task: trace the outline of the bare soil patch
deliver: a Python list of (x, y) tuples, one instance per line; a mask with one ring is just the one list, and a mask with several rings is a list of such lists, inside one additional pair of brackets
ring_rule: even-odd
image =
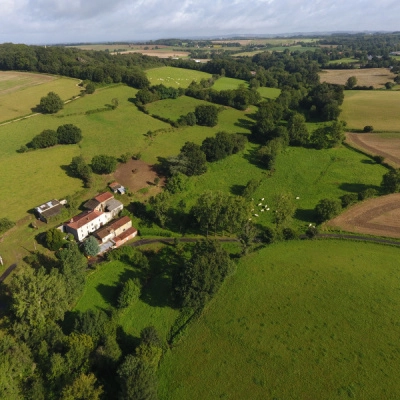
[[(57, 78), (52, 76), (47, 75), (23, 72), (9, 71), (0, 71), (0, 95), (15, 92), (22, 89), (33, 86), (39, 85), (43, 83), (52, 81)], [(9, 84), (5, 84), (6, 81)]]
[(363, 69), (325, 70), (320, 73), (320, 78), (321, 82), (327, 82), (329, 83), (345, 85), (348, 78), (354, 75), (357, 79), (357, 86), (372, 86), (375, 88), (380, 88), (384, 87), (384, 84), (389, 81), (393, 82), (393, 79), (396, 75), (390, 72), (389, 68), (367, 68)]
[(398, 137), (383, 137), (379, 134), (369, 133), (346, 133), (346, 142), (350, 145), (371, 155), (379, 155), (384, 157), (385, 162), (395, 167), (400, 167), (400, 133)]
[(114, 175), (115, 180), (127, 188), (132, 192), (136, 192), (142, 189), (147, 188), (149, 189), (149, 193), (154, 194), (158, 193), (161, 189), (160, 188), (164, 183), (164, 179), (160, 177), (159, 187), (154, 186), (154, 179), (158, 176), (152, 166), (140, 160), (131, 160), (124, 164), (120, 164)]
[(327, 225), (331, 227), (340, 228), (346, 231), (389, 237), (400, 238), (400, 192), (377, 198), (367, 200), (352, 207), (337, 217), (328, 222)]

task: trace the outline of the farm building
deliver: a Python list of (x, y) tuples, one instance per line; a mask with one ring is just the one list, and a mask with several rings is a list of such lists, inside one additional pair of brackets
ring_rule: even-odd
[(46, 223), (52, 218), (60, 214), (61, 213), (64, 206), (67, 202), (64, 200), (59, 201), (55, 199), (52, 200), (47, 202), (37, 207), (35, 207), (35, 213), (39, 219)]
[(126, 188), (117, 182), (113, 182), (109, 184), (109, 188), (113, 191), (113, 193), (117, 194), (117, 193), (122, 195), (126, 193)]
[(105, 192), (100, 194), (86, 202), (83, 206), (87, 209), (97, 211), (104, 211), (105, 209), (106, 203), (114, 198), (113, 194), (109, 192)]
[(131, 227), (129, 228), (118, 236), (111, 240), (114, 242), (116, 248), (122, 245), (127, 242), (127, 241), (133, 239), (137, 234), (137, 230), (133, 227)]
[(128, 229), (132, 227), (132, 221), (128, 216), (124, 216), (113, 221), (109, 224), (96, 231), (94, 235), (103, 243), (104, 243), (114, 238), (122, 233)]

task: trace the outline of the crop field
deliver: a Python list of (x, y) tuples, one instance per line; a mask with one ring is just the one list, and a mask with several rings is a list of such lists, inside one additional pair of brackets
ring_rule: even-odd
[(339, 216), (328, 222), (327, 225), (347, 231), (367, 234), (400, 238), (400, 194), (396, 193), (385, 196), (382, 196), (377, 198), (369, 199), (359, 204), (354, 205)]
[(345, 98), (342, 107), (342, 111), (340, 118), (346, 121), (350, 129), (362, 129), (367, 125), (372, 125), (375, 131), (400, 132), (400, 126), (398, 116), (398, 112), (400, 104), (400, 91), (391, 91), (387, 90), (377, 91), (352, 91), (345, 91)]
[(381, 133), (377, 134), (371, 133), (346, 133), (346, 139), (347, 143), (354, 147), (363, 151), (371, 155), (378, 155), (383, 156), (385, 162), (397, 168), (400, 168), (400, 135), (395, 133)]
[(243, 80), (225, 77), (222, 77), (217, 80), (216, 81), (212, 87), (214, 89), (219, 91), (222, 90), (232, 90), (237, 89), (240, 85), (244, 85), (247, 89), (248, 85), (248, 83), (247, 82)]
[(321, 82), (326, 82), (336, 84), (345, 85), (349, 77), (354, 76), (357, 78), (357, 85), (362, 86), (372, 86), (375, 88), (383, 88), (386, 82), (392, 82), (396, 75), (392, 73), (389, 69), (381, 68), (367, 68), (363, 69), (325, 70), (320, 73), (320, 78)]
[(172, 87), (177, 88), (181, 87), (186, 88), (189, 86), (192, 81), (199, 81), (202, 79), (208, 79), (212, 76), (207, 73), (199, 71), (185, 69), (172, 67), (162, 67), (151, 69), (146, 71), (148, 79), (149, 79), (152, 85), (162, 84), (168, 87)]
[(210, 303), (199, 320), (192, 324), (183, 340), (163, 358), (159, 375), (159, 399), (243, 399), (247, 398), (258, 399), (394, 399), (400, 397), (400, 383), (397, 378), (400, 365), (400, 353), (398, 343), (398, 330), (400, 307), (398, 248), (362, 243), (338, 241), (295, 241), (275, 244), (240, 260), (236, 274), (227, 280), (215, 299)]
[(31, 114), (33, 109), (39, 104), (41, 97), (45, 96), (48, 92), (53, 91), (57, 93), (64, 101), (79, 94), (81, 89), (78, 85), (79, 80), (70, 78), (49, 76), (49, 75), (10, 71), (0, 71), (0, 123), (6, 121), (26, 115)]
[[(343, 147), (327, 150), (314, 150), (290, 147), (277, 157), (275, 172), (271, 174), (254, 164), (254, 155), (255, 145), (249, 144), (243, 154), (237, 154), (220, 161), (210, 164), (206, 174), (196, 177), (192, 177), (189, 189), (183, 195), (188, 207), (194, 204), (199, 194), (207, 190), (229, 192), (240, 194), (247, 182), (251, 179), (260, 179), (262, 183), (254, 195), (254, 214), (260, 215), (252, 217), (254, 223), (269, 224), (273, 219), (273, 212), (276, 206), (275, 198), (277, 194), (290, 192), (294, 197), (300, 197), (296, 200), (298, 210), (296, 211), (294, 224), (302, 232), (310, 222), (314, 222), (314, 209), (319, 200), (326, 198), (338, 198), (342, 195), (351, 192), (357, 192), (369, 187), (378, 187), (387, 169), (380, 165), (372, 163), (370, 159), (359, 153)], [(270, 210), (261, 212), (260, 201), (263, 206), (267, 205)], [(259, 200), (264, 197), (264, 201)]]
[[(156, 277), (143, 289), (141, 299), (131, 306), (123, 310), (119, 316), (119, 321), (125, 332), (136, 337), (140, 337), (140, 331), (144, 328), (151, 325), (155, 326), (160, 334), (165, 337), (178, 314), (178, 310), (170, 308), (167, 304), (166, 297), (168, 297), (170, 292), (170, 278), (162, 273)], [(91, 308), (109, 309), (115, 307), (120, 289), (118, 285), (128, 279), (132, 279), (138, 276), (138, 271), (131, 266), (119, 261), (114, 261), (100, 264), (94, 272), (89, 276), (88, 281), (85, 287), (85, 292), (77, 304), (75, 309), (79, 311), (84, 311)]]

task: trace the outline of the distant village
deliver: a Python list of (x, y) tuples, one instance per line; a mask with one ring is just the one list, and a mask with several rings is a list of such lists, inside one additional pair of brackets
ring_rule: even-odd
[[(77, 242), (82, 242), (91, 234), (95, 237), (99, 244), (99, 254), (118, 247), (137, 236), (137, 230), (132, 225), (132, 220), (127, 216), (117, 217), (123, 209), (123, 204), (115, 198), (113, 193), (108, 191), (99, 194), (95, 197), (87, 201), (83, 206), (85, 210), (59, 226), (58, 229), (67, 234), (72, 234)], [(38, 219), (46, 223), (53, 218), (59, 216), (67, 202), (65, 199), (60, 201), (53, 199), (35, 208), (35, 213)], [(124, 187), (116, 182), (114, 182), (108, 186), (114, 193), (125, 194), (126, 191)]]

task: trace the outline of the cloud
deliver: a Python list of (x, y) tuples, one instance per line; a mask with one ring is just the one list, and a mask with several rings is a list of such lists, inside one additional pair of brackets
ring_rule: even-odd
[(293, 32), (331, 31), (346, 30), (398, 30), (397, 17), (400, 13), (400, 3), (392, 0), (383, 0), (379, 2), (368, 0), (338, 0), (334, 1), (320, 0), (236, 0), (172, 0), (168, 2), (161, 0), (0, 0), (1, 13), (0, 18), (0, 41), (35, 43), (131, 40), (140, 40), (173, 37), (208, 36), (230, 34), (273, 34)]

